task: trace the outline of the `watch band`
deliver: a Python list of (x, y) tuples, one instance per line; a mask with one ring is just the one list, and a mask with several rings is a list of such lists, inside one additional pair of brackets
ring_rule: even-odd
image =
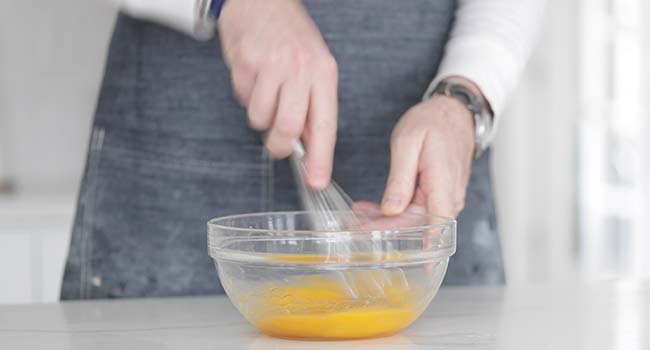
[(216, 19), (212, 17), (211, 12), (212, 0), (195, 0), (195, 20), (194, 33), (205, 33), (205, 37), (211, 37), (214, 31)]
[(451, 83), (447, 81), (443, 80), (437, 85), (433, 91), (433, 95), (443, 95), (454, 98), (458, 100), (469, 109), (472, 113), (477, 114), (481, 114), (484, 108), (479, 99), (470, 89), (465, 86), (461, 84)]
[(197, 33), (205, 33), (206, 37), (209, 37), (214, 31), (216, 24), (226, 0), (195, 0), (195, 13), (196, 19), (194, 31)]
[(462, 103), (473, 115), (475, 130), (475, 158), (478, 158), (489, 146), (489, 141), (492, 129), (493, 117), (487, 108), (481, 103), (481, 99), (470, 89), (464, 85), (443, 80), (434, 88), (426, 98), (436, 95), (444, 95), (455, 99)]
[(220, 15), (222, 9), (225, 2), (225, 0), (212, 0), (210, 4), (209, 10), (210, 14), (214, 19), (218, 19)]

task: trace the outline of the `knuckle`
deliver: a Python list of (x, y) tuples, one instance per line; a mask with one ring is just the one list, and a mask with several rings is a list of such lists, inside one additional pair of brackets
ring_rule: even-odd
[(233, 77), (232, 81), (233, 89), (234, 94), (236, 98), (241, 105), (245, 105), (247, 101), (246, 102), (246, 97), (247, 95), (245, 90), (243, 86), (244, 85), (240, 83), (240, 80), (236, 79)]
[(338, 64), (334, 56), (330, 54), (326, 54), (319, 59), (317, 63), (319, 71), (328, 76), (337, 77), (338, 75)]
[(240, 47), (235, 56), (234, 62), (233, 63), (233, 67), (235, 67), (239, 70), (245, 73), (249, 74), (255, 71), (256, 63), (256, 55), (253, 50), (244, 47)]
[(277, 159), (281, 159), (287, 157), (291, 152), (291, 147), (287, 144), (275, 142), (271, 144), (267, 142), (266, 147), (269, 153), (273, 158)]
[(397, 130), (392, 133), (390, 143), (392, 149), (397, 150), (403, 150), (408, 147), (409, 141), (404, 135), (403, 133), (399, 132)]
[(293, 59), (293, 63), (298, 67), (302, 68), (308, 66), (312, 60), (312, 54), (308, 51), (301, 48), (293, 48), (291, 51), (291, 55)]
[(287, 118), (281, 118), (277, 123), (276, 127), (276, 131), (279, 136), (284, 139), (293, 138), (300, 136), (302, 129), (301, 125), (295, 121), (291, 119)]
[(249, 123), (248, 123), (250, 128), (257, 131), (265, 131), (267, 128), (260, 122), (249, 118)]
[(286, 45), (276, 50), (275, 53), (271, 55), (270, 63), (277, 69), (278, 68), (289, 72), (295, 74), (303, 69), (306, 65), (309, 55), (302, 48), (291, 45)]
[(392, 143), (396, 143), (400, 141), (402, 137), (406, 132), (406, 129), (403, 122), (398, 122), (393, 129), (391, 133), (391, 141)]
[(234, 65), (231, 72), (231, 80), (234, 87), (241, 90), (245, 87), (250, 88), (250, 84), (255, 74), (252, 68), (253, 67), (249, 67), (241, 65)]
[(391, 146), (400, 148), (401, 149), (412, 147), (418, 144), (418, 140), (422, 140), (425, 138), (427, 130), (419, 125), (410, 123), (406, 123), (402, 120), (396, 125), (391, 134)]
[(267, 108), (260, 103), (260, 99), (258, 96), (257, 98), (253, 96), (249, 102), (247, 109), (248, 118), (253, 124), (259, 125), (263, 123), (269, 119)]
[(247, 74), (248, 72), (238, 66), (234, 67), (231, 73), (231, 80), (234, 88), (237, 89), (242, 89), (244, 84), (246, 81)]
[(269, 128), (269, 124), (267, 118), (264, 117), (259, 114), (255, 114), (249, 113), (249, 115), (248, 119), (250, 127), (254, 129), (254, 130), (261, 131), (267, 130)]
[(392, 133), (391, 132), (390, 144), (392, 148), (396, 148), (400, 143), (401, 145), (401, 139), (399, 134), (397, 131), (397, 129), (394, 129)]

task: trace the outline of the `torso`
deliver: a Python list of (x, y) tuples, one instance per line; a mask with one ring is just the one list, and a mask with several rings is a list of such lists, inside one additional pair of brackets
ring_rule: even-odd
[[(247, 128), (244, 111), (233, 99), (228, 71), (215, 41), (201, 43), (162, 27), (121, 16), (116, 26), (97, 112), (62, 291), (62, 298), (129, 297), (220, 293), (222, 289), (206, 249), (205, 223), (210, 218), (233, 213), (289, 209), (299, 207), (287, 162), (272, 162), (265, 156), (258, 134)], [(354, 199), (379, 200), (385, 184), (389, 162), (389, 139), (392, 128), (403, 112), (418, 102), (435, 73), (453, 20), (455, 0), (358, 0), (350, 1), (312, 0), (305, 2), (339, 64), (339, 129), (334, 178)], [(495, 221), (488, 165), (489, 152), (474, 164), (466, 208), (459, 219), (458, 250), (450, 265), (446, 284), (499, 283), (503, 282), (503, 268)]]

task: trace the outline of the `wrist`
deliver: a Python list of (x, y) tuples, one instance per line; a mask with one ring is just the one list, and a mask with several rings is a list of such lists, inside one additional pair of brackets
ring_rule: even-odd
[(431, 125), (443, 126), (445, 130), (451, 133), (458, 140), (465, 144), (473, 155), (476, 149), (475, 134), (475, 120), (472, 112), (458, 100), (452, 97), (441, 95), (435, 95), (421, 103), (426, 115), (439, 117), (439, 121), (434, 121)]
[(425, 99), (437, 96), (443, 96), (455, 100), (464, 107), (466, 111), (472, 115), (474, 131), (475, 153), (475, 157), (479, 157), (488, 146), (491, 139), (493, 123), (493, 116), (488, 104), (477, 85), (467, 79), (457, 76), (452, 76), (442, 80), (432, 89), (425, 94)]
[(483, 94), (481, 90), (477, 84), (470, 80), (460, 76), (451, 76), (444, 79), (444, 80), (450, 83), (459, 84), (464, 86), (470, 90), (474, 95), (478, 97), (480, 103), (483, 107), (485, 109), (491, 114), (493, 114), (489, 103)]

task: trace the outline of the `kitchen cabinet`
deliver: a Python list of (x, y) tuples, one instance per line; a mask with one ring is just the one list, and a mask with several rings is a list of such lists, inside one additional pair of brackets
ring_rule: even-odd
[(0, 304), (16, 303), (53, 302), (58, 300), (63, 269), (66, 257), (74, 212), (75, 196), (71, 194), (51, 196), (35, 195), (5, 195), (0, 197)]

